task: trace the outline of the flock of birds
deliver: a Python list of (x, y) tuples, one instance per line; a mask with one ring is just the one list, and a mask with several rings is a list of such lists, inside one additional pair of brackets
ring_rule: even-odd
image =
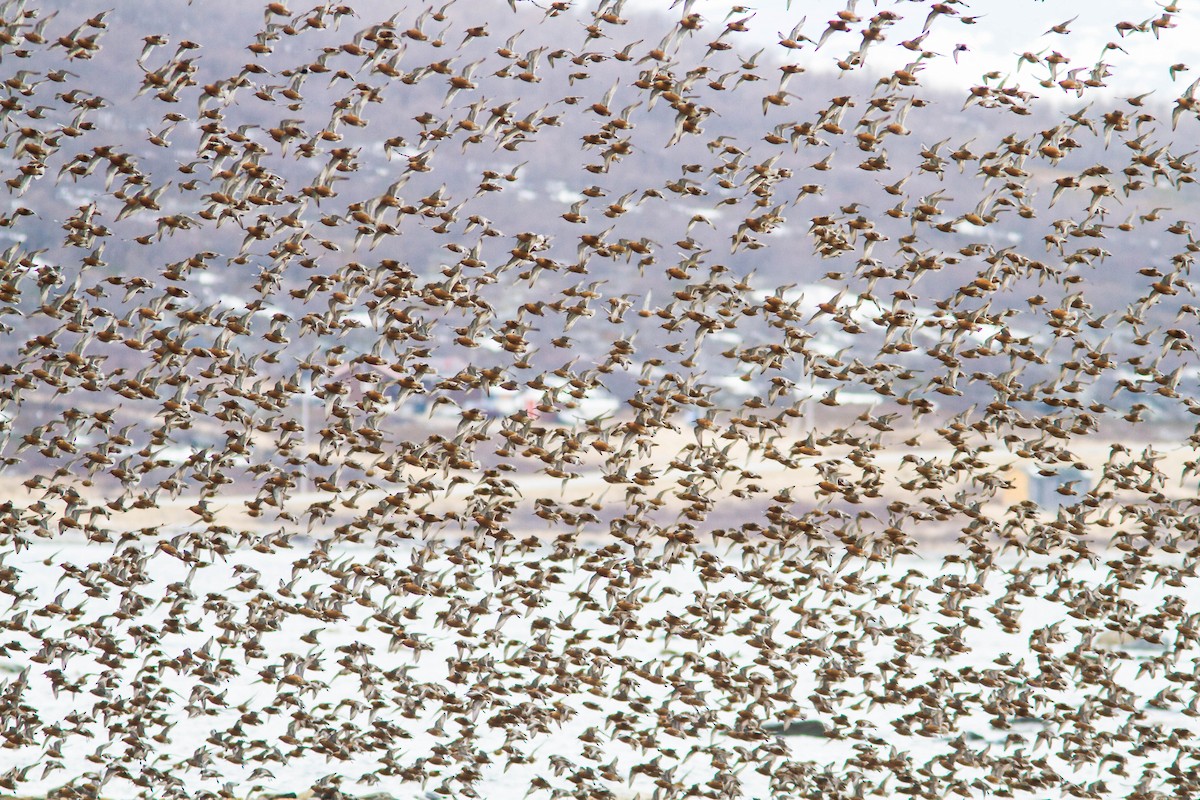
[[(1136, 41), (1174, 42), (1178, 5), (1116, 24), (1094, 62), (1071, 45), (1078, 18), (1054, 25), (963, 94), (938, 85), (989, 22), (960, 2), (856, 2), (767, 36), (754, 7), (677, 0), (653, 13), (622, 0), (264, 5), (253, 32), (240, 5), (175, 4), (169, 13), (8, 0), (0, 2), (0, 176), (11, 199), (0, 217), (0, 587), (8, 606), (0, 615), (0, 791), (52, 786), (56, 797), (249, 797), (290, 790), (315, 760), (314, 794), (340, 798), (373, 783), (388, 796), (624, 797), (1172, 797), (1197, 791), (1200, 642), (1196, 431), (1154, 429), (1154, 404), (1200, 414), (1190, 204), (1200, 98), (1183, 62), (1163, 68), (1177, 92), (1118, 97), (1107, 88)], [(613, 415), (568, 415), (623, 377), (632, 386)], [(976, 135), (944, 138), (928, 115), (959, 102)], [(1058, 505), (1011, 496), (1021, 470), (1054, 482)]]

